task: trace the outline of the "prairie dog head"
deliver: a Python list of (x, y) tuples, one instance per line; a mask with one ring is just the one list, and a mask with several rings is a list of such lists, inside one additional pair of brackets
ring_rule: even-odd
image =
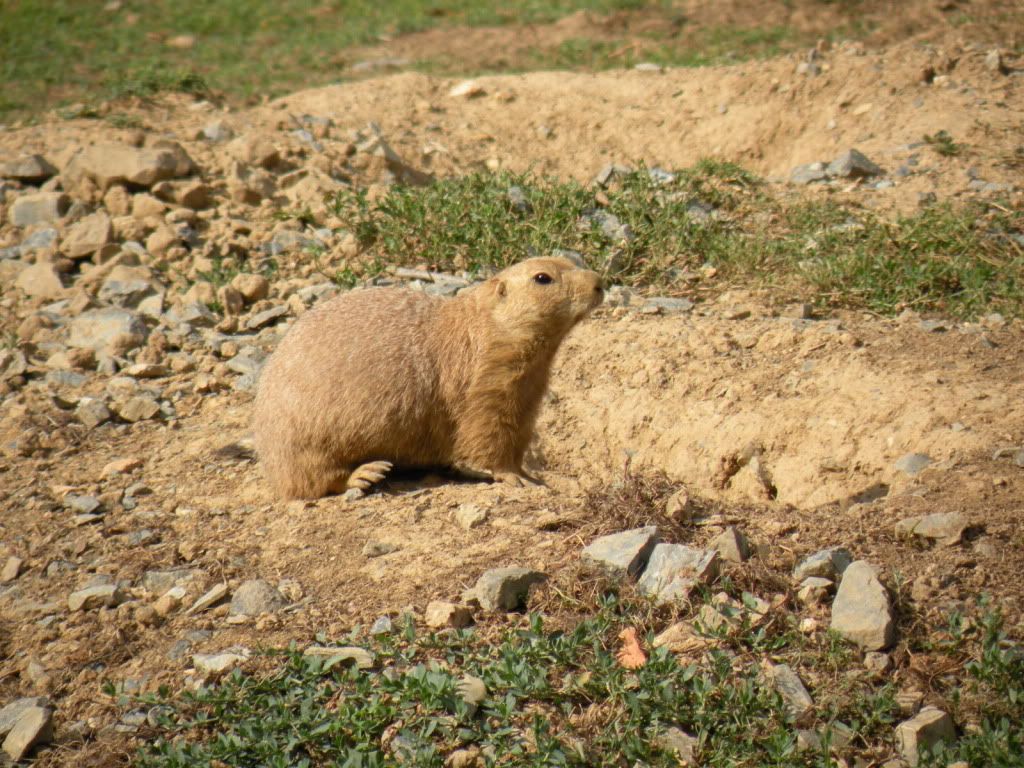
[(489, 280), (487, 284), (492, 302), (492, 316), (498, 326), (512, 334), (559, 340), (577, 323), (585, 317), (604, 300), (604, 289), (601, 279), (597, 273), (580, 267), (568, 258), (532, 258), (511, 266)]

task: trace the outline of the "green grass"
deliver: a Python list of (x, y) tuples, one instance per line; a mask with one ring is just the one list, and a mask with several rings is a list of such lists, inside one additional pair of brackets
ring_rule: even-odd
[[(501, 268), (530, 255), (545, 255), (556, 249), (578, 250), (592, 267), (622, 283), (670, 292), (700, 294), (733, 282), (772, 288), (780, 298), (811, 300), (823, 305), (857, 307), (892, 315), (908, 308), (970, 318), (994, 310), (1014, 317), (1024, 314), (1024, 252), (1008, 235), (1024, 231), (1024, 213), (994, 205), (936, 206), (893, 220), (833, 202), (791, 202), (774, 197), (751, 175), (731, 164), (706, 161), (676, 173), (673, 181), (658, 180), (641, 168), (607, 190), (603, 206), (591, 186), (510, 174), (479, 174), (441, 181), (427, 187), (398, 188), (373, 204), (360, 194), (346, 193), (333, 198), (334, 211), (363, 242), (367, 264), (424, 264), (444, 270)], [(633, 233), (629, 238), (606, 217), (610, 214)], [(517, 203), (509, 193), (515, 187), (523, 199)], [(707, 267), (714, 267), (715, 277), (705, 280)]]
[(933, 135), (924, 134), (923, 140), (926, 144), (930, 145), (937, 154), (948, 157), (957, 156), (963, 152), (964, 146), (955, 142), (952, 136), (946, 130), (940, 130)]
[[(174, 697), (152, 699), (147, 703), (167, 707), (160, 734), (142, 754), (137, 764), (148, 768), (201, 765), (384, 765), (441, 766), (452, 750), (472, 746), (491, 756), (486, 765), (523, 766), (675, 766), (677, 758), (658, 745), (657, 735), (667, 727), (679, 727), (699, 738), (701, 765), (813, 766), (822, 764), (822, 755), (798, 752), (779, 697), (762, 682), (756, 664), (737, 669), (726, 654), (715, 651), (701, 664), (681, 664), (666, 650), (654, 651), (643, 668), (630, 672), (616, 662), (617, 634), (631, 619), (623, 604), (608, 597), (594, 614), (567, 631), (550, 631), (538, 615), (490, 640), (471, 631), (419, 636), (409, 626), (403, 636), (381, 639), (377, 647), (379, 671), (355, 671), (308, 659), (293, 651), (281, 653), (283, 664), (261, 675), (236, 672), (222, 684)], [(488, 694), (476, 713), (458, 695), (458, 680), (467, 673), (484, 680)]]
[[(668, 728), (679, 728), (696, 738), (699, 766), (832, 766), (836, 755), (880, 764), (895, 754), (894, 726), (900, 720), (893, 683), (863, 674), (854, 655), (845, 657), (833, 676), (812, 674), (835, 661), (834, 638), (825, 634), (813, 643), (792, 630), (797, 618), (781, 607), (772, 608), (770, 649), (748, 621), (709, 637), (709, 650), (696, 660), (651, 647), (652, 632), (642, 639), (649, 658), (638, 670), (624, 669), (616, 659), (619, 632), (627, 627), (651, 628), (658, 619), (647, 604), (606, 592), (583, 617), (551, 627), (539, 613), (510, 625), (422, 634), (410, 622), (398, 633), (367, 639), (356, 630), (344, 643), (361, 642), (375, 654), (374, 669), (360, 670), (320, 658), (305, 657), (295, 648), (265, 651), (220, 682), (176, 694), (167, 689), (140, 699), (120, 697), (122, 707), (147, 706), (158, 723), (139, 734), (145, 744), (135, 760), (139, 768), (184, 768), (188, 766), (380, 766), (396, 764), (440, 768), (455, 749), (477, 750), (486, 766), (678, 766), (677, 759), (658, 739)], [(1024, 655), (1008, 646), (1000, 614), (983, 606), (966, 641), (946, 650), (964, 664), (965, 674), (931, 698), (956, 717), (958, 724), (978, 722), (954, 743), (922, 755), (928, 768), (966, 759), (970, 765), (1019, 766), (1024, 759)], [(796, 730), (779, 695), (763, 680), (759, 664), (766, 656), (796, 666), (805, 680), (813, 679), (814, 721), (801, 724), (818, 732), (823, 747), (798, 751)], [(462, 699), (459, 682), (467, 674), (483, 680), (487, 694), (477, 708)], [(840, 731), (851, 735), (848, 746), (835, 746)]]
[[(207, 86), (239, 98), (281, 94), (289, 89), (341, 79), (344, 61), (340, 53), (348, 47), (372, 43), (389, 36), (442, 25), (480, 25), (548, 22), (584, 7), (599, 13), (651, 4), (636, 0), (601, 0), (585, 3), (578, 0), (520, 0), (500, 5), (464, 0), (452, 0), (441, 6), (429, 0), (399, 0), (385, 4), (362, 0), (280, 0), (274, 3), (243, 0), (152, 2), (126, 0), (118, 12), (105, 11), (102, 0), (1, 0), (0, 13), (0, 118), (29, 113), (57, 104), (128, 95), (150, 95), (160, 90), (206, 91)], [(181, 35), (195, 36), (195, 47), (184, 50), (165, 45), (165, 40)]]

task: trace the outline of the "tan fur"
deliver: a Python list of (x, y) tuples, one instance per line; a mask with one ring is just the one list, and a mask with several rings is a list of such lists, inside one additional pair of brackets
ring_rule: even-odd
[[(488, 472), (498, 479), (516, 483), (530, 480), (521, 469), (554, 356), (565, 335), (603, 299), (600, 277), (564, 258), (538, 258), (522, 262), (454, 298), (440, 298), (404, 289), (379, 288), (347, 292), (300, 317), (262, 371), (255, 403), (253, 423), (257, 453), (276, 496), (287, 498), (314, 498), (350, 487), (367, 487), (390, 469), (389, 462), (401, 467), (445, 467)], [(541, 272), (553, 278), (549, 284), (538, 284), (534, 278)]]

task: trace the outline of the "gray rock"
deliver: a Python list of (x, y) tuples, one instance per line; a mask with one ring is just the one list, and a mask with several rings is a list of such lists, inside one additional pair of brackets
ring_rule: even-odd
[(699, 739), (676, 727), (668, 727), (659, 733), (655, 740), (659, 748), (674, 755), (680, 766), (696, 765), (696, 751), (699, 745)]
[(655, 525), (631, 530), (598, 538), (585, 548), (581, 555), (582, 561), (586, 564), (600, 568), (620, 577), (628, 576), (635, 578), (642, 572), (658, 540), (658, 533)]
[(882, 175), (883, 170), (856, 149), (849, 149), (835, 158), (826, 169), (829, 177), (854, 178)]
[(188, 615), (208, 609), (226, 597), (228, 593), (228, 588), (226, 584), (222, 583), (216, 585), (195, 601), (191, 607), (185, 612)]
[(19, 762), (25, 757), (34, 746), (50, 742), (53, 737), (52, 712), (49, 708), (37, 706), (31, 706), (26, 708), (8, 734), (3, 743), (3, 750), (12, 761)]
[(790, 176), (790, 182), (794, 184), (804, 185), (827, 180), (828, 176), (825, 164), (820, 162), (806, 164), (797, 166), (792, 169)]
[(793, 573), (794, 579), (801, 581), (812, 576), (836, 580), (854, 560), (848, 550), (842, 547), (833, 547), (813, 553), (796, 566)]
[(266, 250), (271, 256), (275, 256), (294, 251), (300, 251), (308, 247), (318, 244), (317, 240), (292, 230), (283, 230), (276, 233), (267, 245)]
[(275, 323), (280, 319), (288, 315), (289, 311), (288, 307), (284, 305), (279, 305), (258, 313), (250, 317), (246, 324), (247, 330), (258, 330)]
[(928, 319), (930, 320), (922, 320), (919, 325), (922, 331), (933, 333), (944, 332), (950, 329), (948, 323), (942, 320)]
[(376, 661), (373, 653), (363, 648), (355, 646), (324, 646), (314, 645), (306, 648), (303, 652), (304, 656), (326, 659), (337, 659), (342, 663), (355, 666), (360, 669), (371, 669)]
[(389, 634), (393, 631), (393, 623), (389, 616), (381, 616), (374, 621), (369, 630), (370, 634), (374, 636)]
[(230, 651), (224, 651), (217, 653), (201, 653), (193, 655), (193, 665), (198, 673), (207, 681), (217, 679), (248, 659), (251, 653), (248, 649), (241, 648)]
[(239, 374), (257, 376), (262, 368), (263, 362), (244, 354), (239, 354), (227, 361), (226, 365), (231, 370)]
[(286, 606), (287, 602), (277, 589), (264, 580), (255, 579), (244, 582), (237, 588), (232, 598), (229, 611), (230, 615), (255, 616), (265, 613), (273, 613)]
[(579, 223), (582, 228), (587, 229), (595, 225), (599, 228), (602, 234), (610, 240), (617, 242), (627, 243), (635, 240), (635, 235), (629, 224), (623, 222), (615, 215), (602, 209), (598, 209), (582, 216)]
[(826, 578), (812, 576), (806, 578), (801, 581), (797, 594), (798, 600), (805, 605), (816, 605), (822, 603), (827, 597), (830, 591), (834, 586), (834, 582)]
[(122, 420), (133, 423), (154, 418), (161, 410), (160, 405), (155, 398), (149, 395), (143, 394), (129, 398), (125, 401), (113, 404), (113, 409)]
[(668, 314), (683, 313), (691, 311), (695, 305), (691, 300), (684, 298), (660, 297), (650, 297), (645, 300), (641, 310), (642, 313), (647, 313), (653, 311), (660, 314)]
[(872, 651), (865, 654), (864, 659), (864, 665), (865, 669), (875, 674), (883, 674), (890, 669), (892, 661), (890, 656), (882, 652)]
[(57, 244), (59, 238), (59, 234), (58, 230), (52, 227), (46, 227), (35, 231), (23, 240), (19, 247), (21, 253), (24, 254), (35, 251), (49, 249), (53, 247)]
[(222, 120), (217, 120), (208, 124), (201, 129), (201, 134), (203, 138), (213, 142), (222, 142), (227, 141), (234, 137), (234, 130)]
[(476, 527), (484, 523), (488, 518), (488, 511), (478, 505), (466, 503), (459, 505), (455, 513), (456, 520), (460, 526), (468, 530)]
[(140, 315), (128, 310), (116, 308), (105, 308), (84, 312), (70, 322), (68, 342), (71, 347), (92, 349), (98, 352), (108, 350), (116, 344), (131, 344), (136, 346), (144, 341), (148, 334), (148, 330)]
[(29, 697), (17, 699), (0, 708), (0, 737), (6, 736), (14, 727), (17, 722), (26, 711), (33, 707), (50, 708), (50, 698), (43, 696)]
[(213, 327), (218, 321), (217, 315), (212, 312), (208, 307), (201, 303), (197, 302), (191, 302), (180, 307), (173, 311), (168, 313), (169, 319), (176, 323), (182, 323), (197, 327)]
[(85, 397), (79, 400), (75, 410), (75, 414), (79, 421), (90, 430), (109, 420), (112, 415), (109, 409), (103, 401), (97, 398)]
[(467, 602), (474, 602), (487, 611), (513, 611), (525, 603), (530, 587), (547, 579), (544, 573), (521, 567), (507, 567), (489, 570), (482, 574), (473, 588), (467, 591), (462, 598)]
[(814, 714), (813, 700), (797, 673), (789, 666), (785, 664), (771, 665), (770, 663), (766, 666), (765, 673), (766, 677), (774, 688), (783, 698), (787, 713), (793, 722), (802, 723)]
[(968, 523), (960, 513), (938, 513), (925, 516), (917, 516), (901, 520), (896, 525), (896, 535), (905, 537), (916, 536), (934, 540), (941, 540), (947, 544), (955, 544), (961, 541), (964, 533), (968, 527)]
[(506, 193), (507, 199), (513, 210), (520, 214), (527, 215), (533, 212), (533, 207), (526, 196), (525, 192), (522, 187), (513, 185), (509, 187)]
[(894, 463), (894, 468), (912, 477), (917, 475), (922, 471), (933, 463), (933, 459), (926, 454), (918, 453), (908, 453)]
[(750, 556), (750, 546), (745, 536), (733, 526), (729, 526), (711, 541), (710, 548), (716, 550), (724, 561), (742, 563)]
[(101, 502), (95, 497), (87, 495), (69, 495), (64, 497), (63, 502), (64, 506), (71, 511), (77, 514), (89, 514), (94, 512), (101, 507)]
[(394, 543), (379, 541), (367, 541), (364, 545), (361, 551), (362, 555), (368, 558), (375, 558), (390, 554), (399, 550), (400, 546)]
[(608, 164), (599, 171), (594, 180), (600, 187), (605, 187), (613, 181), (615, 177), (623, 178), (633, 173), (633, 169), (631, 167), (619, 164)]
[(23, 155), (15, 159), (0, 162), (0, 178), (14, 179), (32, 184), (37, 184), (45, 181), (57, 173), (57, 169), (43, 157), (37, 154)]
[(68, 607), (71, 612), (90, 610), (105, 606), (112, 607), (122, 603), (125, 598), (116, 584), (103, 584), (72, 592), (68, 599)]
[(895, 624), (887, 591), (880, 581), (874, 568), (866, 561), (855, 561), (845, 570), (832, 606), (831, 628), (863, 649), (873, 651), (888, 648), (895, 641)]
[(19, 196), (9, 208), (8, 217), (11, 224), (20, 227), (27, 227), (34, 224), (59, 221), (66, 214), (71, 204), (70, 198), (66, 194), (57, 192), (41, 192)]
[(99, 300), (106, 303), (125, 308), (136, 308), (142, 300), (157, 292), (145, 268), (126, 267), (120, 266), (114, 269), (101, 286), (97, 294)]
[(697, 585), (709, 583), (717, 576), (719, 568), (719, 556), (717, 551), (697, 549), (677, 544), (660, 543), (655, 546), (651, 552), (648, 564), (637, 584), (638, 590), (647, 595), (654, 597), (659, 604), (679, 599), (686, 599)]
[(162, 570), (151, 570), (144, 573), (141, 582), (143, 588), (148, 592), (158, 595), (162, 595), (176, 586), (189, 583), (197, 576), (193, 570), (186, 568), (177, 568)]
[(956, 737), (953, 721), (949, 715), (935, 707), (925, 707), (914, 717), (896, 726), (896, 743), (910, 767), (918, 764), (921, 749), (931, 749), (941, 742), (951, 743), (955, 741)]

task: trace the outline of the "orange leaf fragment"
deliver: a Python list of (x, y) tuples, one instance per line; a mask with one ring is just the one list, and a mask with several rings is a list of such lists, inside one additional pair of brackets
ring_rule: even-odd
[(620, 665), (626, 669), (636, 669), (643, 666), (646, 663), (647, 657), (641, 647), (637, 637), (637, 632), (635, 628), (628, 628), (621, 631), (618, 636), (622, 643), (616, 657)]

